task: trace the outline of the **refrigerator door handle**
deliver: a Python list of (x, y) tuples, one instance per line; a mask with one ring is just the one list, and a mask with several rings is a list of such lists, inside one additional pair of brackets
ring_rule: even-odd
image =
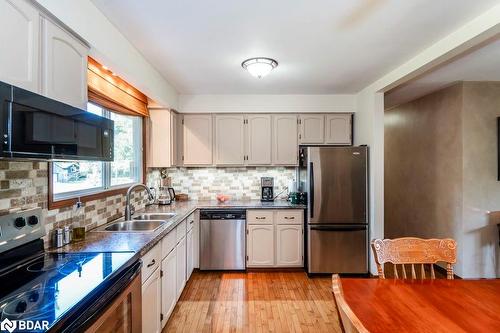
[(310, 218), (312, 219), (314, 215), (314, 179), (313, 162), (311, 162), (309, 163), (310, 183), (309, 193), (310, 203)]
[(340, 231), (338, 232), (345, 231), (354, 231), (367, 230), (367, 225), (361, 225), (357, 226), (349, 225), (337, 225), (335, 226), (310, 226), (310, 230), (327, 231)]

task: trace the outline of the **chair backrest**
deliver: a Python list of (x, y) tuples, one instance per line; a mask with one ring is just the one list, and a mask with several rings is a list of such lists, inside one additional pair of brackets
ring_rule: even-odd
[(332, 277), (332, 290), (337, 309), (338, 314), (340, 323), (342, 327), (342, 331), (346, 333), (369, 333), (362, 323), (350, 308), (345, 300), (341, 283), (340, 278), (338, 274), (334, 274)]
[(430, 278), (435, 279), (434, 264), (440, 262), (446, 262), (447, 279), (453, 279), (453, 269), (452, 265), (456, 262), (456, 241), (452, 239), (425, 239), (410, 237), (390, 239), (376, 239), (371, 242), (371, 246), (373, 251), (378, 270), (379, 278), (385, 278), (384, 263), (392, 263), (394, 268), (394, 277), (399, 279), (398, 265), (400, 266), (403, 279), (410, 278), (406, 271), (405, 265), (411, 266), (411, 279), (417, 279), (415, 265), (420, 266), (420, 278), (426, 278), (425, 265), (430, 265)]

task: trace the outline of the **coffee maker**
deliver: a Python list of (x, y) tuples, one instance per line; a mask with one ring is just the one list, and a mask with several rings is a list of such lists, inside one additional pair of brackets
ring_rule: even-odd
[(274, 178), (272, 177), (261, 177), (261, 201), (274, 201)]

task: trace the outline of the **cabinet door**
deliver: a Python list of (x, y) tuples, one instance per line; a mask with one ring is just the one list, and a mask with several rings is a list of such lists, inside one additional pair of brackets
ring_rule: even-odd
[(212, 115), (184, 115), (183, 136), (183, 154), (184, 156), (183, 165), (212, 165)]
[(177, 134), (178, 130), (177, 123), (178, 114), (176, 112), (170, 111), (170, 134), (169, 136), (170, 140), (169, 144), (170, 152), (171, 166), (177, 166), (178, 164), (177, 158), (178, 154), (178, 147), (176, 143)]
[(352, 114), (332, 114), (326, 116), (326, 143), (331, 144), (348, 145), (352, 144)]
[(280, 267), (294, 267), (303, 266), (303, 225), (276, 225), (276, 258), (277, 260), (276, 265)]
[(219, 165), (244, 165), (244, 115), (215, 115), (215, 163)]
[(271, 152), (272, 140), (271, 119), (271, 115), (248, 115), (247, 118), (246, 141), (246, 151), (247, 159), (246, 163), (250, 165), (267, 165), (271, 164)]
[(38, 10), (26, 1), (22, 0), (10, 1), (4, 0), (0, 0), (0, 20), (2, 23), (2, 29), (0, 29), (0, 43), (2, 47), (0, 54), (0, 80), (19, 87), (35, 92), (40, 93), (39, 80), (39, 73), (40, 51), (39, 43), (40, 39), (40, 18)]
[(158, 269), (142, 284), (142, 333), (155, 333), (161, 331), (161, 323), (160, 319), (161, 307), (161, 292), (160, 269)]
[(180, 114), (176, 114), (176, 118), (175, 120), (176, 124), (175, 128), (176, 132), (174, 138), (174, 144), (176, 151), (176, 166), (182, 166), (183, 164), (183, 146), (184, 148), (183, 141), (184, 141), (183, 134), (184, 133), (183, 128), (183, 121), (184, 123), (183, 116)]
[(86, 108), (87, 98), (87, 64), (88, 48), (70, 34), (58, 26), (47, 19), (43, 19), (43, 61), (42, 90), (44, 95), (79, 108)]
[(199, 268), (199, 252), (200, 234), (200, 230), (199, 211), (195, 211), (195, 216), (193, 230), (193, 268)]
[(186, 238), (186, 280), (190, 280), (189, 279), (193, 270), (193, 231), (192, 229), (188, 231)]
[(150, 117), (145, 119), (148, 125), (148, 155), (147, 153), (148, 161), (147, 166), (149, 167), (163, 168), (172, 166), (171, 142), (172, 121), (170, 111), (167, 109), (151, 109), (149, 111)]
[(324, 143), (324, 122), (325, 118), (324, 115), (318, 114), (304, 114), (300, 116), (300, 132), (299, 139), (300, 143), (306, 144), (320, 144)]
[(298, 161), (297, 119), (297, 115), (273, 115), (273, 164), (278, 165), (297, 165)]
[(176, 248), (176, 273), (177, 275), (176, 284), (177, 291), (176, 296), (178, 300), (184, 288), (186, 281), (186, 237), (183, 237), (178, 244)]
[(247, 267), (265, 267), (274, 266), (274, 225), (247, 225), (247, 253), (248, 257), (247, 262)]
[(161, 312), (163, 315), (161, 326), (164, 327), (175, 306), (177, 298), (176, 279), (177, 279), (176, 268), (176, 249), (170, 252), (168, 256), (162, 260), (161, 267), (162, 274), (161, 281)]

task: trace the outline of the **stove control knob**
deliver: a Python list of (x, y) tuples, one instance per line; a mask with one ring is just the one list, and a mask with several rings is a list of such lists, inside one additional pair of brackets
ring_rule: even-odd
[(24, 227), (25, 225), (26, 227), (26, 219), (23, 217), (19, 217), (15, 219), (14, 224), (16, 228), (20, 229)]
[(39, 221), (38, 217), (34, 215), (33, 215), (28, 218), (28, 224), (31, 226), (37, 225)]

